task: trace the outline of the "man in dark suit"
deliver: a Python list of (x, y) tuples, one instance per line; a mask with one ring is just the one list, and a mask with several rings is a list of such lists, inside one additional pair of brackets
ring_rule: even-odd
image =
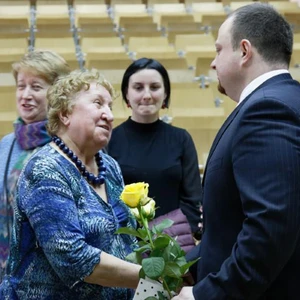
[(288, 71), (293, 45), (293, 36), (290, 26), (270, 5), (255, 3), (240, 8), (232, 13), (220, 27), (216, 45), (217, 54), (211, 66), (216, 70), (219, 81), (219, 89), (238, 103), (235, 109), (222, 126), (215, 139), (208, 158), (203, 181), (204, 234), (201, 243), (187, 255), (189, 260), (200, 257), (196, 267), (196, 283), (194, 287), (184, 287), (174, 300), (193, 299), (199, 300), (258, 299), (279, 300), (300, 299), (300, 84), (292, 79)]

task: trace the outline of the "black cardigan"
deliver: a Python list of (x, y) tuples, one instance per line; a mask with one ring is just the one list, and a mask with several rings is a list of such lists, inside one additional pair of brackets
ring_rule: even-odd
[(201, 201), (202, 193), (201, 183), (198, 165), (197, 153), (192, 139), (189, 133), (185, 130), (165, 123), (159, 120), (153, 123), (147, 124), (137, 123), (129, 119), (114, 129), (112, 135), (110, 142), (107, 148), (108, 152), (120, 165), (123, 175), (125, 184), (144, 181), (149, 184), (149, 197), (152, 197), (156, 201), (158, 208), (156, 212), (156, 216), (160, 216), (178, 208), (182, 209), (190, 224), (193, 232), (199, 231), (198, 225), (200, 218), (199, 206)]

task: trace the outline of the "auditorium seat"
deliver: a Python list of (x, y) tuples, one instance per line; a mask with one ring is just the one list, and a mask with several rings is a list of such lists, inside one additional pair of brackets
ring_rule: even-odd
[(182, 1), (184, 2), (187, 8), (188, 8), (190, 7), (192, 3), (196, 3), (211, 2), (218, 2), (215, 0), (186, 0)]
[(26, 38), (0, 38), (0, 72), (4, 73), (6, 72), (10, 72), (11, 70), (11, 65), (14, 61), (18, 60), (27, 52), (28, 48), (28, 42)]
[(180, 35), (175, 36), (175, 48), (178, 54), (184, 56), (186, 59), (189, 67), (196, 67), (196, 62), (198, 57), (207, 58), (210, 62), (215, 55), (215, 45), (214, 47), (215, 40), (212, 34), (208, 33), (209, 34), (204, 34), (198, 33), (200, 34)]
[(147, 6), (150, 7), (151, 7), (155, 4), (162, 4), (160, 3), (167, 4), (177, 4), (181, 2), (182, 2), (184, 1), (176, 0), (148, 0), (144, 1), (147, 2)]
[(15, 80), (11, 72), (7, 73), (0, 73), (0, 112), (15, 112), (16, 110), (16, 85)]
[(1, 8), (3, 6), (8, 6), (6, 5), (13, 6), (17, 6), (21, 5), (28, 6), (30, 1), (28, 0), (0, 0), (0, 4)]
[(193, 137), (198, 154), (200, 163), (205, 163), (202, 159), (202, 153), (208, 152), (216, 133), (224, 121), (224, 109), (220, 107), (215, 107), (213, 93), (210, 88), (200, 89), (197, 83), (192, 83), (188, 84), (186, 83), (173, 88), (171, 97), (169, 113), (172, 118), (172, 124), (186, 129)]
[(51, 38), (37, 37), (35, 41), (35, 49), (39, 49), (50, 50), (54, 51), (61, 55), (69, 64), (72, 69), (78, 68), (78, 64), (76, 56), (75, 47), (74, 42), (72, 37), (59, 37)]
[(78, 31), (81, 37), (116, 37), (118, 33), (114, 29), (114, 25), (112, 20), (109, 16), (107, 6), (104, 4), (77, 4), (73, 7), (75, 7), (75, 23), (78, 29)]
[(300, 69), (299, 67), (297, 68), (290, 68), (290, 72), (293, 78), (299, 82), (300, 82)]
[(191, 8), (192, 13), (194, 17), (195, 22), (197, 22), (201, 24), (206, 32), (211, 32), (216, 38), (218, 30), (221, 24), (223, 23), (227, 16), (227, 13), (226, 13), (222, 3), (218, 2), (205, 2), (201, 3), (192, 3)]
[[(252, 0), (254, 1), (248, 0), (223, 0), (221, 1), (224, 7), (227, 7), (231, 5), (231, 3), (237, 2), (242, 3), (242, 2), (246, 3), (245, 6), (247, 3), (248, 2), (252, 3), (253, 2), (258, 0)], [(242, 5), (240, 4), (239, 4), (240, 6)], [(265, 2), (267, 2), (266, 0)]]
[(73, 0), (73, 5), (81, 4), (92, 5), (96, 4), (99, 5), (99, 4), (101, 5), (105, 4), (103, 5), (109, 5), (110, 1), (106, 0), (88, 0), (90, 1), (84, 0)]
[[(300, 7), (299, 8), (291, 11), (287, 11), (283, 13), (283, 15), (287, 21), (291, 24), (294, 33), (299, 33), (300, 31)], [(300, 1), (299, 4), (300, 5)]]
[(28, 31), (30, 26), (29, 21), (30, 17), (29, 12), (29, 7), (28, 3), (23, 5), (1, 5), (0, 14), (0, 38), (13, 38), (24, 37), (29, 35)]
[(141, 0), (110, 0), (110, 3), (111, 7), (112, 7), (117, 4), (143, 4), (143, 1)]
[(15, 81), (10, 69), (10, 73), (0, 73), (0, 139), (5, 135), (13, 131), (13, 122), (17, 119), (16, 100), (16, 86)]
[(167, 38), (163, 37), (130, 37), (128, 44), (128, 51), (132, 58), (150, 57), (158, 60), (163, 59), (177, 58), (178, 56), (176, 52), (174, 47), (168, 44)]
[(146, 5), (144, 4), (115, 4), (112, 10), (113, 20), (113, 21), (116, 25), (118, 28), (120, 23), (120, 18), (123, 17), (123, 19), (127, 17), (135, 17), (133, 16), (142, 17), (148, 17), (149, 15), (147, 12)]
[(165, 27), (168, 22), (174, 21), (174, 19), (181, 23), (187, 21), (191, 20), (192, 17), (187, 13), (185, 6), (183, 3), (176, 3), (164, 4), (161, 3), (157, 4), (153, 4), (152, 8), (153, 18), (154, 21), (157, 25), (159, 29)]
[(181, 34), (194, 33), (201, 31), (201, 27), (199, 23), (195, 22), (193, 15), (187, 11), (186, 7), (182, 4), (176, 3), (178, 4), (155, 4), (153, 7), (153, 17), (158, 26), (161, 30), (164, 35), (168, 37), (169, 43), (173, 44), (177, 34)]
[(279, 13), (283, 14), (288, 12), (299, 11), (300, 9), (298, 3), (294, 2), (286, 1), (268, 1), (268, 3), (274, 7)]
[(172, 117), (175, 119), (179, 117), (191, 119), (189, 118), (197, 119), (200, 124), (198, 125), (194, 124), (192, 128), (196, 128), (206, 126), (205, 124), (201, 124), (203, 119), (214, 117), (224, 119), (224, 109), (216, 106), (214, 100), (213, 90), (209, 88), (200, 88), (198, 84), (193, 82), (191, 83), (185, 83), (181, 85), (176, 85), (172, 90), (171, 106), (170, 107)]
[(300, 42), (298, 42), (294, 41), (293, 50), (293, 52), (290, 65), (291, 67), (295, 67), (300, 68)]
[(37, 28), (36, 37), (66, 37), (71, 35), (70, 30), (70, 22), (67, 3), (58, 5), (54, 4), (49, 5), (47, 4), (41, 4), (37, 0), (36, 11), (36, 30)]
[[(114, 87), (117, 93), (117, 98), (113, 100), (112, 113), (113, 111), (114, 119), (113, 126), (115, 127), (117, 126), (126, 120), (131, 114), (131, 109), (127, 107), (126, 103), (122, 100), (122, 97), (120, 85), (120, 79), (119, 83), (113, 84)], [(123, 75), (124, 71), (123, 71), (121, 75)], [(106, 75), (107, 78), (109, 78), (108, 76)]]
[(206, 75), (208, 75), (208, 71), (210, 70), (210, 65), (216, 55), (215, 48), (214, 44), (206, 44), (208, 45), (196, 46), (198, 45), (192, 46), (187, 46), (185, 50), (185, 57), (189, 66), (195, 69), (195, 76)]
[(229, 4), (230, 11), (233, 11), (243, 6), (253, 3), (252, 1), (231, 1)]
[(113, 13), (114, 22), (120, 35), (122, 39), (124, 44), (127, 45), (130, 37), (161, 36), (161, 32), (157, 29), (157, 25), (153, 22), (153, 18), (148, 12), (145, 4), (133, 4), (131, 5), (119, 4), (114, 6)]
[(300, 43), (300, 33), (294, 33), (294, 43)]
[(101, 70), (108, 69), (118, 69), (116, 70), (124, 69), (132, 62), (126, 52), (125, 48), (122, 44), (120, 37), (105, 37), (103, 38), (83, 38), (81, 44), (83, 53), (86, 55), (86, 68), (97, 68)]
[(170, 44), (174, 44), (177, 35), (182, 35), (199, 34), (203, 32), (203, 30), (201, 24), (194, 21), (194, 20), (186, 22), (178, 23), (175, 20), (173, 21), (168, 22), (167, 26), (165, 29), (164, 34), (166, 35), (168, 39)]

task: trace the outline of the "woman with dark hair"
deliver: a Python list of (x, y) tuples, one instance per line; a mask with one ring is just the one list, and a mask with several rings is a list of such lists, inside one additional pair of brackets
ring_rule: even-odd
[(125, 184), (141, 181), (149, 183), (149, 196), (154, 198), (159, 208), (156, 212), (156, 216), (160, 216), (180, 208), (186, 216), (194, 234), (199, 232), (198, 224), (200, 220), (200, 214), (199, 207), (202, 195), (197, 155), (193, 141), (189, 133), (185, 130), (165, 123), (159, 119), (159, 110), (169, 107), (171, 90), (168, 72), (159, 62), (153, 59), (141, 58), (132, 63), (127, 69), (124, 74), (121, 87), (123, 99), (128, 107), (132, 109), (132, 115), (123, 123), (114, 129), (107, 149), (109, 154), (117, 160), (121, 167)]

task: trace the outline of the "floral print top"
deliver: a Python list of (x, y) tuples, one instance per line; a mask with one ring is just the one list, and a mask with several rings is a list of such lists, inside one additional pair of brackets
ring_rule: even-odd
[(30, 159), (20, 176), (14, 210), (15, 218), (13, 227), (11, 249), (7, 273), (0, 287), (0, 299), (79, 299), (107, 299), (132, 299), (134, 293), (131, 289), (108, 287), (86, 283), (82, 280), (92, 273), (94, 268), (100, 261), (101, 250), (123, 259), (132, 251), (132, 246), (136, 241), (131, 236), (115, 234), (116, 230), (120, 227), (128, 226), (135, 227), (135, 222), (126, 206), (119, 198), (124, 185), (120, 169), (116, 162), (108, 155), (101, 153), (104, 163), (107, 168), (105, 185), (108, 199), (107, 203), (92, 189), (84, 178), (73, 164), (48, 144), (42, 148)]

